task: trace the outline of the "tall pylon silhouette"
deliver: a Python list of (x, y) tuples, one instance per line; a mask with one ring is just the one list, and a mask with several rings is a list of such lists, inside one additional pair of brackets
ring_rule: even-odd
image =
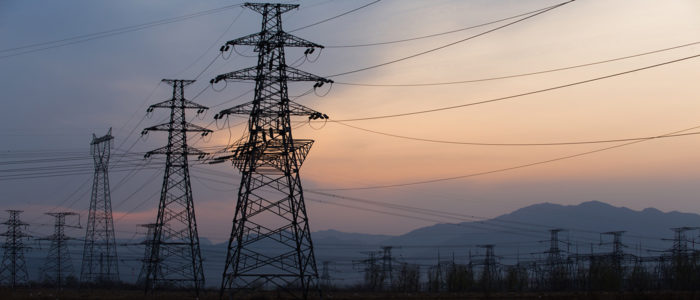
[(118, 259), (116, 248), (108, 172), (108, 168), (113, 138), (111, 127), (105, 136), (97, 137), (93, 134), (93, 138), (90, 144), (95, 168), (89, 214), (87, 223), (80, 277), (81, 284), (102, 284), (115, 283), (119, 281)]
[(28, 284), (28, 274), (24, 254), (25, 250), (30, 248), (24, 244), (24, 240), (31, 237), (23, 231), (29, 225), (21, 221), (19, 216), (22, 211), (16, 210), (6, 210), (10, 215), (7, 221), (1, 223), (7, 226), (7, 231), (0, 235), (6, 238), (5, 243), (1, 246), (4, 250), (2, 264), (0, 267), (0, 283), (13, 288), (22, 285)]
[(166, 155), (166, 162), (163, 182), (155, 227), (153, 231), (150, 256), (147, 262), (147, 270), (145, 282), (147, 292), (161, 287), (192, 288), (197, 296), (204, 285), (204, 275), (195, 215), (194, 205), (189, 173), (188, 156), (193, 155), (203, 157), (207, 154), (187, 144), (187, 132), (199, 132), (203, 135), (210, 134), (211, 130), (187, 122), (185, 111), (189, 109), (196, 109), (198, 114), (205, 111), (206, 107), (185, 99), (184, 94), (184, 88), (195, 80), (162, 79), (173, 87), (172, 98), (150, 106), (147, 112), (151, 112), (156, 108), (166, 108), (170, 110), (170, 122), (143, 129), (142, 135), (152, 131), (168, 131), (168, 141), (166, 146), (147, 152), (146, 157), (156, 154)]
[(241, 177), (221, 288), (221, 295), (262, 288), (270, 288), (286, 290), (301, 298), (307, 298), (310, 289), (318, 286), (318, 273), (304, 199), (299, 170), (313, 144), (313, 140), (292, 138), (291, 116), (306, 116), (310, 119), (328, 118), (327, 116), (289, 100), (287, 81), (314, 81), (316, 87), (332, 81), (285, 65), (285, 47), (304, 47), (307, 55), (322, 46), (284, 32), (282, 26), (282, 14), (298, 7), (293, 4), (247, 3), (243, 5), (263, 15), (261, 32), (226, 42), (222, 50), (239, 45), (253, 46), (258, 55), (257, 66), (220, 75), (211, 80), (212, 84), (225, 80), (255, 80), (255, 93), (253, 101), (221, 111), (216, 115), (215, 120), (230, 114), (249, 115), (247, 136), (232, 147), (232, 155), (219, 157), (219, 162), (228, 157), (241, 172)]
[(64, 284), (67, 277), (73, 276), (74, 271), (67, 243), (67, 241), (73, 239), (65, 234), (65, 227), (80, 228), (80, 226), (66, 225), (66, 216), (80, 216), (76, 213), (72, 212), (54, 212), (45, 214), (55, 217), (54, 234), (39, 240), (49, 240), (51, 243), (43, 270), (43, 281), (53, 283), (59, 290)]

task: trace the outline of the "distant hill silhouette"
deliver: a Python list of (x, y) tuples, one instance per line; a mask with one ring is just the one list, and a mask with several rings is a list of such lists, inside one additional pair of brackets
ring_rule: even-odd
[[(626, 253), (644, 256), (658, 255), (660, 251), (669, 249), (672, 245), (672, 241), (664, 240), (674, 237), (670, 228), (689, 226), (700, 226), (700, 215), (673, 211), (665, 213), (654, 208), (649, 208), (639, 211), (623, 207), (617, 207), (598, 201), (590, 201), (575, 205), (564, 205), (545, 203), (528, 206), (492, 219), (457, 223), (443, 223), (417, 229), (405, 234), (384, 239), (373, 235), (351, 234), (334, 231), (332, 235), (327, 232), (313, 240), (320, 248), (316, 253), (322, 261), (326, 253), (322, 248), (326, 243), (333, 244), (339, 240), (348, 241), (356, 240), (365, 252), (373, 242), (376, 251), (381, 246), (394, 246), (394, 257), (402, 257), (406, 261), (424, 264), (437, 262), (438, 253), (444, 258), (453, 256), (461, 262), (465, 262), (470, 251), (475, 256), (484, 252), (478, 245), (494, 244), (496, 254), (501, 256), (503, 263), (513, 263), (516, 259), (525, 260), (537, 259), (549, 247), (550, 229), (564, 229), (559, 235), (561, 248), (572, 253), (602, 253), (611, 251), (611, 237), (600, 233), (615, 231), (626, 231), (622, 237)], [(698, 232), (694, 231), (688, 234), (688, 239), (697, 238)], [(349, 249), (345, 248), (334, 253), (344, 252)]]

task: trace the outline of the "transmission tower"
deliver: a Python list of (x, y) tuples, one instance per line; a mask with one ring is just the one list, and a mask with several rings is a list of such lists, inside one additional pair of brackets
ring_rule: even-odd
[(559, 246), (560, 241), (558, 235), (563, 229), (550, 229), (550, 246), (549, 250), (544, 253), (548, 253), (548, 261), (550, 268), (554, 268), (557, 265), (561, 263), (563, 259), (562, 255), (562, 251)]
[(564, 229), (550, 229), (550, 245), (549, 250), (545, 251), (547, 255), (547, 274), (548, 276), (547, 281), (551, 290), (559, 290), (564, 289), (568, 281), (568, 271), (566, 267), (564, 258), (563, 251), (559, 246), (560, 243), (559, 234)]
[(624, 253), (623, 248), (627, 246), (622, 243), (622, 235), (626, 231), (613, 231), (609, 232), (601, 233), (604, 235), (609, 235), (613, 236), (613, 243), (612, 241), (613, 249), (610, 254), (611, 260), (615, 269), (618, 273), (622, 273), (622, 265), (624, 257)]
[(219, 159), (230, 158), (242, 174), (222, 282), (221, 294), (228, 292), (230, 296), (239, 291), (260, 288), (279, 288), (294, 294), (295, 289), (301, 292), (301, 298), (307, 298), (310, 289), (317, 286), (318, 274), (300, 177), (299, 170), (312, 145), (313, 140), (303, 139), (293, 139), (290, 116), (306, 116), (310, 119), (328, 118), (327, 116), (289, 100), (287, 81), (315, 81), (314, 88), (332, 81), (288, 66), (285, 60), (285, 47), (305, 47), (307, 54), (322, 46), (284, 32), (282, 28), (282, 14), (298, 7), (292, 4), (245, 3), (245, 6), (263, 15), (261, 32), (227, 42), (222, 51), (230, 46), (243, 45), (253, 46), (258, 55), (258, 66), (220, 75), (211, 80), (212, 84), (224, 80), (255, 80), (255, 93), (253, 101), (221, 111), (214, 117), (218, 119), (230, 114), (249, 115), (247, 136), (233, 146), (233, 154)]
[(353, 261), (353, 266), (361, 269), (364, 273), (364, 278), (366, 287), (372, 290), (377, 290), (381, 289), (382, 285), (381, 270), (377, 262), (376, 251), (370, 251), (368, 252), (362, 252), (360, 253), (365, 254), (369, 257), (363, 260)]
[(49, 240), (51, 243), (43, 271), (44, 281), (53, 282), (59, 288), (61, 288), (66, 278), (73, 275), (74, 272), (69, 250), (67, 245), (67, 241), (73, 239), (65, 235), (65, 227), (80, 228), (80, 226), (66, 225), (66, 216), (80, 216), (76, 213), (72, 212), (57, 212), (55, 213), (45, 213), (55, 218), (54, 234), (39, 240)]
[(28, 276), (24, 254), (25, 250), (30, 248), (25, 246), (23, 240), (32, 237), (22, 231), (29, 225), (20, 220), (19, 215), (22, 211), (16, 210), (6, 210), (10, 215), (9, 219), (1, 224), (7, 225), (7, 231), (0, 235), (6, 237), (6, 240), (2, 247), (4, 250), (2, 265), (0, 271), (0, 283), (9, 286), (13, 288), (20, 285), (26, 285), (28, 282)]
[(204, 157), (206, 153), (187, 145), (187, 132), (200, 132), (204, 136), (213, 131), (187, 122), (185, 113), (186, 109), (196, 109), (198, 114), (209, 108), (185, 99), (184, 94), (184, 87), (194, 82), (194, 80), (180, 80), (164, 79), (165, 82), (173, 87), (172, 98), (150, 106), (148, 112), (152, 111), (156, 108), (165, 108), (170, 109), (170, 118), (169, 122), (144, 129), (142, 134), (146, 134), (150, 131), (168, 131), (168, 142), (166, 146), (147, 152), (146, 157), (156, 154), (162, 154), (166, 156), (166, 162), (163, 182), (158, 210), (157, 218), (153, 232), (150, 257), (147, 262), (146, 291), (152, 290), (160, 287), (169, 287), (192, 288), (197, 296), (204, 285), (204, 276), (189, 173), (188, 156), (193, 155)]
[(322, 274), (320, 278), (321, 280), (321, 284), (324, 288), (329, 289), (331, 286), (331, 278), (329, 270), (329, 267), (330, 261), (323, 261), (322, 264)]
[(486, 248), (486, 253), (483, 262), (482, 261), (483, 267), (482, 275), (481, 279), (483, 287), (486, 291), (492, 290), (499, 277), (498, 271), (497, 267), (498, 267), (495, 254), (494, 253), (494, 245), (489, 244), (487, 245), (481, 245), (477, 247)]
[(393, 273), (392, 260), (393, 262), (392, 255), (392, 246), (382, 246), (383, 253), (382, 260), (382, 283), (384, 288), (388, 290), (393, 286)]
[(108, 168), (112, 142), (111, 127), (106, 135), (98, 138), (93, 133), (93, 138), (90, 144), (95, 167), (91, 199), (86, 232), (80, 278), (81, 284), (92, 283), (103, 283), (110, 282), (114, 283), (119, 281), (118, 262), (115, 239), (108, 174)]
[[(148, 262), (149, 262), (152, 249), (153, 238), (154, 232), (156, 225), (155, 223), (145, 224), (138, 226), (143, 227), (147, 229), (143, 242), (140, 243), (144, 246), (144, 257), (142, 260), (142, 267), (138, 276), (137, 283), (145, 283), (146, 278), (148, 271)], [(157, 277), (161, 277), (163, 272), (159, 269), (154, 272), (158, 273)]]

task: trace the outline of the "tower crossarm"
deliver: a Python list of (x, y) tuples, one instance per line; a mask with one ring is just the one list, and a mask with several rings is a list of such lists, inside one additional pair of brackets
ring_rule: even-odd
[(179, 101), (175, 101), (170, 99), (151, 105), (147, 110), (147, 112), (151, 112), (156, 108), (165, 108), (169, 109), (176, 108), (193, 109), (197, 109), (199, 114), (205, 110), (210, 109), (207, 107), (199, 104), (189, 100)]
[(290, 11), (299, 7), (299, 4), (293, 4), (271, 3), (256, 3), (246, 2), (243, 6), (250, 9), (255, 11), (261, 14), (265, 14), (266, 13), (271, 12), (271, 8), (275, 9), (274, 11), (280, 14)]
[[(256, 168), (259, 172), (266, 168), (269, 171), (275, 170), (278, 172), (283, 172), (285, 168), (285, 157), (290, 154), (285, 152), (285, 146), (281, 140), (270, 140), (266, 142), (259, 142), (252, 144), (249, 142), (244, 142), (238, 145), (234, 146), (233, 154), (228, 156), (217, 158), (220, 159), (232, 159), (233, 165), (241, 170), (245, 170), (246, 164), (252, 156), (256, 158)], [(302, 165), (312, 146), (314, 141), (307, 139), (293, 139), (292, 143), (295, 155), (299, 161), (299, 166)]]
[(163, 146), (165, 147), (158, 148), (150, 151), (145, 154), (146, 158), (151, 156), (152, 155), (156, 154), (171, 155), (176, 154), (191, 155), (195, 155), (201, 158), (209, 154), (205, 152), (193, 147), (189, 146), (187, 146), (186, 150), (182, 153), (179, 148), (174, 150), (175, 151), (168, 151), (169, 147), (167, 146)]
[(285, 47), (316, 48), (323, 49), (323, 46), (282, 31), (274, 33), (266, 32), (256, 33), (226, 42), (225, 45), (232, 46), (240, 45), (255, 46), (255, 52), (260, 51), (260, 49), (267, 48)]
[(185, 121), (183, 128), (173, 128), (169, 123), (165, 123), (145, 128), (142, 132), (142, 135), (147, 133), (149, 131), (173, 131), (178, 130), (176, 131), (197, 132), (202, 132), (204, 136), (214, 131)]
[[(305, 106), (289, 100), (289, 116), (308, 116), (311, 120), (322, 119), (328, 119), (329, 117), (325, 114), (319, 112)], [(249, 102), (227, 109), (220, 111), (214, 118), (219, 119), (226, 115), (232, 114), (243, 115), (248, 115), (253, 112), (254, 104), (253, 102)], [(264, 117), (272, 117), (273, 114), (277, 115), (277, 112), (270, 112), (268, 113), (264, 112), (260, 112), (260, 115)]]
[(279, 72), (265, 68), (259, 69), (259, 67), (251, 67), (223, 74), (216, 76), (212, 82), (216, 83), (222, 80), (232, 81), (233, 80), (262, 80), (278, 82), (283, 81), (316, 81), (320, 87), (320, 83), (331, 83), (334, 81), (288, 66), (284, 66), (285, 71), (283, 75), (279, 75)]
[(93, 140), (91, 141), (91, 145), (94, 145), (102, 143), (106, 141), (113, 140), (114, 138), (111, 134), (112, 128), (110, 128), (108, 132), (105, 136), (100, 137), (96, 137), (94, 133), (93, 136)]

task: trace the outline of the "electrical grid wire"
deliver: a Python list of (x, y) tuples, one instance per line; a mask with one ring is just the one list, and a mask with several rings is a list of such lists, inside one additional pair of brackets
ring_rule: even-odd
[(37, 43), (0, 50), (0, 53), (9, 53), (11, 54), (0, 55), (0, 59), (46, 50), (89, 41), (145, 29), (158, 26), (186, 20), (193, 18), (209, 15), (237, 7), (241, 7), (243, 4), (235, 4), (207, 10), (176, 17), (170, 18), (139, 24), (88, 34), (80, 35), (62, 39)]
[[(528, 146), (569, 145), (586, 144), (607, 143), (629, 141), (636, 141), (687, 136), (699, 134), (700, 132), (683, 133), (640, 137), (605, 140), (579, 141), (550, 143), (479, 143), (448, 141), (434, 140), (402, 136), (384, 133), (370, 130), (353, 126), (336, 121), (337, 123), (357, 129), (374, 133), (393, 136), (394, 137), (433, 142), (474, 145), (501, 146)], [(54, 165), (26, 168), (20, 168), (0, 170), (0, 174), (12, 172), (17, 172), (21, 174), (0, 175), (0, 177), (7, 178), (19, 177), (22, 178), (26, 176), (32, 177), (36, 175), (47, 175), (47, 171), (53, 175), (68, 175), (80, 171), (84, 171), (91, 166), (90, 162), (80, 164)], [(141, 159), (131, 159), (122, 164), (114, 163), (111, 168), (131, 168), (132, 174), (144, 167), (155, 164)], [(58, 158), (40, 158), (42, 159), (0, 162), (0, 166), (5, 165), (41, 163), (46, 162), (56, 162)], [(57, 161), (69, 161), (87, 158), (73, 157), (66, 157)], [(122, 158), (136, 155), (140, 156), (143, 153), (126, 153), (121, 155)], [(217, 149), (222, 146), (210, 146), (205, 148)], [(237, 126), (246, 122), (227, 127), (228, 128)], [(115, 187), (116, 190), (123, 181), (121, 181)], [(86, 184), (87, 181), (82, 184), (82, 187)], [(127, 178), (132, 176), (126, 176), (123, 180)], [(82, 175), (82, 172), (77, 173)], [(75, 194), (77, 191), (71, 194)]]
[[(117, 190), (117, 189), (125, 184), (129, 179), (133, 178), (133, 175), (137, 172), (142, 171), (147, 164), (145, 161), (139, 168), (132, 169), (130, 173), (125, 176), (114, 186), (113, 190)], [(147, 114), (142, 117), (142, 119), (132, 129), (127, 136), (127, 138), (123, 140), (119, 147), (125, 143), (132, 136), (136, 129), (140, 127), (141, 123), (145, 120)], [(240, 16), (243, 11), (242, 9), (241, 12), (236, 16), (227, 29), (212, 45), (215, 45), (232, 26), (237, 20)], [(139, 107), (141, 107), (148, 102), (162, 82), (163, 81), (159, 81), (157, 85), (149, 95)], [(219, 54), (201, 71), (197, 77), (201, 76), (218, 58), (222, 54)], [(203, 55), (198, 58), (186, 68), (183, 72), (190, 68), (206, 54), (206, 51)], [(139, 140), (137, 138), (127, 151), (127, 152), (131, 150), (136, 144)], [(199, 97), (203, 92), (207, 90), (209, 86), (199, 92), (195, 97)], [(138, 111), (136, 111), (125, 125), (122, 126), (122, 128), (127, 125)], [(213, 47), (210, 46), (207, 52)], [(242, 5), (234, 5), (233, 7)], [(89, 182), (89, 180), (85, 182)], [(130, 197), (134, 195), (132, 194)]]
[(311, 27), (327, 22), (346, 15), (351, 13), (362, 9), (377, 3), (381, 1), (382, 0), (376, 0), (371, 2), (354, 9), (350, 10), (326, 19), (307, 25), (288, 31), (286, 32), (291, 33), (298, 31)]
[[(663, 136), (665, 135), (650, 137), (645, 139), (649, 139), (662, 138), (672, 136), (679, 136), (688, 135), (686, 134), (670, 134), (672, 135)], [(71, 198), (79, 191), (84, 187), (87, 181), (82, 185), (82, 186), (68, 197), (65, 199), (67, 200)], [(73, 207), (73, 206), (77, 201), (78, 200), (74, 200), (72, 204), (68, 207)], [(214, 149), (219, 147), (221, 146), (212, 146), (210, 147)], [(133, 169), (132, 172), (138, 170), (143, 169), (141, 168), (136, 168), (138, 169)], [(130, 195), (127, 199), (130, 199), (135, 193)], [(137, 189), (137, 190), (141, 190), (145, 185), (145, 183), (144, 186), (140, 186), (142, 187)], [(117, 207), (121, 204), (124, 202), (120, 202)], [(75, 199), (80, 199), (83, 197), (79, 197)], [(64, 176), (62, 175), (56, 175), (59, 176)], [(65, 200), (64, 203), (66, 202)]]
[[(117, 29), (106, 32), (80, 36), (51, 42), (48, 43), (53, 43), (66, 42), (72, 39), (88, 38), (94, 36), (101, 34), (110, 33), (121, 30), (126, 28), (120, 28), (122, 29)], [(124, 177), (114, 186), (114, 190), (117, 190), (126, 180), (130, 179), (135, 172), (142, 170), (142, 168), (138, 168), (133, 170), (128, 175)], [(129, 133), (126, 139), (123, 140), (119, 147), (125, 143), (133, 134), (136, 128), (139, 128), (140, 124), (145, 120), (146, 116), (145, 114), (138, 123)], [(70, 196), (63, 200), (59, 206), (55, 207), (50, 211), (52, 211), (56, 209), (64, 204), (76, 193), (81, 189), (83, 185), (87, 184), (90, 181), (88, 177), (80, 188), (74, 192)], [(144, 102), (140, 107), (147, 102), (148, 102), (160, 85), (162, 83), (159, 81)], [(126, 125), (126, 124), (130, 123), (133, 118), (137, 112), (135, 112), (125, 124), (120, 128), (120, 133)], [(203, 71), (199, 73), (198, 78), (202, 74), (211, 66), (218, 56), (203, 70)], [(229, 26), (229, 28), (225, 31), (228, 31), (233, 24), (237, 20), (241, 13), (239, 14)], [(40, 43), (42, 44), (29, 45), (21, 48), (27, 48), (32, 46), (36, 46), (45, 44), (47, 43)], [(132, 145), (127, 152), (131, 150), (136, 144), (138, 141), (137, 139)], [(228, 6), (221, 9), (224, 10), (232, 7), (241, 6), (239, 5), (235, 5), (233, 6)], [(185, 17), (194, 17), (199, 16), (199, 14), (192, 14)], [(198, 61), (202, 57), (200, 57), (187, 68), (188, 69)], [(147, 23), (150, 24), (163, 25), (161, 24), (155, 24), (161, 22), (159, 21)], [(144, 25), (144, 24), (141, 25), (131, 26), (127, 28), (135, 28)], [(11, 50), (21, 50), (19, 49), (6, 49), (1, 52), (5, 52)], [(197, 96), (201, 95), (204, 91), (203, 89)], [(118, 163), (122, 160), (120, 159), (116, 162)], [(74, 205), (77, 201), (77, 200), (73, 202)], [(138, 30), (144, 28), (139, 28)], [(210, 11), (206, 11), (205, 13)]]
[(393, 60), (378, 64), (358, 69), (330, 75), (323, 77), (328, 78), (343, 76), (381, 67), (403, 61), (411, 59), (453, 46), (470, 40), (482, 36), (499, 30), (524, 21), (534, 17), (545, 13), (575, 1), (576, 0), (571, 0), (556, 5), (545, 8), (542, 10), (535, 13), (505, 24), (460, 40), (453, 42), (434, 48), (411, 55)]
[[(541, 237), (541, 235), (542, 231), (528, 230), (521, 228), (516, 228), (516, 230), (512, 230), (496, 231), (491, 228), (483, 226), (478, 226), (481, 224), (471, 223), (447, 223), (443, 220), (423, 216), (409, 215), (402, 213), (393, 212), (364, 207), (329, 201), (306, 197), (305, 199), (308, 200), (324, 204), (328, 204), (343, 207), (372, 212), (415, 220), (419, 220), (435, 224), (445, 224), (463, 227), (474, 228), (497, 233), (508, 233), (522, 235)], [(462, 220), (464, 219), (450, 217), (458, 220)], [(495, 227), (496, 224), (488, 224)], [(444, 216), (437, 216), (440, 217), (447, 218)], [(507, 228), (507, 226), (503, 226), (501, 227)], [(427, 212), (426, 215), (430, 215)]]
[(410, 112), (375, 116), (357, 118), (334, 120), (343, 122), (360, 121), (382, 119), (408, 116), (435, 112), (448, 110), (496, 102), (532, 95), (551, 91), (590, 83), (624, 75), (668, 65), (693, 59), (700, 57), (700, 53), (695, 55), (687, 56), (680, 58), (626, 71), (621, 72), (570, 83), (542, 89), (532, 91), (508, 96), (457, 105), (441, 107), (437, 108)]
[[(328, 204), (346, 208), (349, 208), (377, 213), (411, 219), (412, 220), (419, 220), (431, 223), (436, 223), (459, 227), (477, 227), (472, 223), (443, 223), (444, 221), (437, 219), (412, 215), (408, 215), (369, 208), (322, 200), (307, 197), (306, 200), (307, 200), (324, 204)], [(504, 230), (503, 231), (489, 230), (489, 232), (515, 234), (521, 236), (527, 236), (537, 238), (541, 238), (546, 231), (525, 231), (521, 229), (519, 230)], [(597, 241), (597, 239), (591, 238), (579, 237), (589, 241)], [(577, 241), (581, 243), (585, 241)]]
[(486, 26), (502, 22), (535, 13), (550, 8), (546, 7), (512, 16), (491, 21), (479, 24), (461, 28), (426, 35), (409, 38), (387, 41), (370, 43), (360, 44), (337, 45), (323, 46), (326, 48), (352, 48), (365, 47), (394, 44), (406, 42), (441, 36)]
[[(400, 210), (408, 212), (424, 214), (432, 216), (455, 219), (455, 220), (477, 222), (484, 225), (497, 226), (515, 230), (527, 230), (522, 226), (536, 227), (526, 231), (536, 232), (540, 232), (545, 229), (557, 228), (561, 226), (548, 225), (529, 222), (506, 220), (470, 215), (440, 210), (416, 207), (407, 205), (395, 204), (362, 198), (346, 196), (307, 189), (306, 192), (330, 198), (350, 201), (372, 205), (390, 209)], [(568, 227), (564, 229), (571, 232), (577, 232), (591, 234), (600, 234), (600, 232), (574, 227)], [(656, 240), (660, 240), (662, 237), (653, 237), (646, 235), (625, 235), (641, 239)], [(504, 223), (502, 224), (491, 224), (493, 223)]]
[[(240, 17), (245, 10), (241, 8), (240, 12), (236, 16), (217, 39), (196, 59), (184, 69), (178, 73), (175, 77), (180, 77), (181, 74), (185, 72), (191, 68), (212, 50), (219, 42), (231, 29)], [(200, 72), (196, 79), (210, 67), (208, 65), (204, 70)], [(214, 61), (219, 58), (221, 53), (218, 54), (214, 60)], [(214, 62), (212, 61), (210, 65)]]
[[(396, 216), (414, 219), (419, 219), (423, 221), (434, 223), (444, 223), (445, 219), (449, 219), (461, 221), (470, 221), (464, 215), (454, 214), (436, 210), (422, 209), (414, 207), (377, 202), (378, 201), (365, 200), (337, 195), (333, 195), (340, 199), (351, 200), (356, 199), (361, 201), (355, 201), (373, 204), (389, 209), (403, 211), (404, 213), (387, 211), (355, 206), (334, 202), (324, 201), (324, 200), (305, 198), (316, 202), (346, 207), (388, 215)], [(518, 222), (521, 226), (511, 226), (500, 224), (491, 224), (483, 222), (479, 223), (473, 223), (459, 224), (458, 226), (479, 229), (485, 231), (494, 232), (492, 228), (486, 226), (499, 227), (509, 230), (495, 232), (535, 236), (539, 238), (544, 231), (540, 230), (523, 228), (524, 222)], [(219, 180), (202, 176), (205, 180), (226, 184), (230, 184), (229, 182), (219, 181)], [(311, 191), (313, 193), (326, 196), (333, 194)], [(555, 226), (536, 225), (541, 227), (552, 228)], [(404, 214), (406, 211), (420, 216)], [(440, 220), (428, 218), (435, 217), (444, 218)], [(207, 175), (220, 176), (214, 172)], [(426, 215), (430, 217), (422, 217)], [(598, 232), (592, 232), (598, 234)]]
[(522, 73), (492, 77), (467, 80), (453, 81), (443, 82), (423, 83), (388, 84), (355, 83), (349, 82), (341, 82), (335, 81), (334, 84), (354, 86), (377, 87), (419, 87), (432, 86), (451, 85), (501, 80), (549, 73), (574, 69), (602, 64), (625, 60), (669, 51), (697, 45), (700, 44), (700, 40), (695, 42), (689, 43), (640, 53), (614, 58), (587, 63), (563, 67), (538, 71)]
[[(473, 222), (461, 226), (491, 231), (493, 229), (485, 226), (508, 229), (508, 233), (542, 233), (544, 229), (556, 228), (561, 226), (546, 225), (527, 222), (514, 221), (494, 219), (432, 209), (428, 209), (404, 205), (387, 203), (383, 202), (316, 191), (314, 190), (307, 190), (307, 192), (331, 198), (340, 199), (378, 206), (387, 209), (395, 210), (403, 213), (390, 212), (353, 206), (352, 208), (383, 214), (411, 218), (414, 216), (402, 214), (407, 212), (423, 216), (444, 218), (441, 220), (429, 219), (423, 218), (424, 221), (440, 223), (446, 222), (443, 219), (449, 219), (461, 221), (469, 221)], [(230, 180), (230, 174), (212, 170), (192, 168), (198, 175), (194, 178), (201, 177), (207, 181), (220, 183), (226, 185), (231, 183), (206, 176), (223, 177)], [(598, 235), (600, 232), (577, 228), (567, 228), (567, 231)], [(635, 238), (651, 240), (659, 240), (662, 238), (639, 235), (637, 236), (630, 235), (626, 235)], [(312, 201), (335, 205), (335, 202), (313, 199)], [(595, 239), (583, 237), (590, 241)], [(473, 220), (482, 220), (475, 222)]]
[[(588, 155), (627, 146), (652, 140), (658, 139), (658, 137), (651, 138), (642, 140), (638, 140), (616, 145), (578, 153), (530, 163), (523, 164), (511, 167), (504, 168), (462, 175), (417, 181), (393, 184), (342, 188), (335, 188), (315, 189), (318, 191), (336, 191), (359, 190), (366, 190), (401, 187), (434, 183), (469, 178), (515, 170), (535, 166), (556, 162)], [(700, 126), (695, 126), (689, 128), (672, 132), (662, 135), (663, 136), (676, 134), (700, 128)]]
[(434, 143), (477, 146), (553, 146), (576, 145), (597, 144), (623, 142), (636, 141), (652, 139), (670, 138), (677, 137), (695, 135), (700, 134), (700, 132), (678, 133), (680, 134), (650, 136), (629, 138), (601, 140), (572, 141), (540, 143), (494, 143), (472, 142), (455, 141), (430, 139), (400, 135), (373, 130), (355, 126), (341, 122), (329, 120), (329, 122), (336, 123), (351, 128), (362, 131), (380, 135), (409, 140)]

